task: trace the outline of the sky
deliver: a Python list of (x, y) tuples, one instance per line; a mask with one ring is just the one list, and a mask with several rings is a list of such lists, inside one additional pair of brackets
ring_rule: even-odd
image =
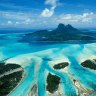
[(64, 23), (65, 25), (67, 24), (71, 24), (75, 27), (82, 28), (96, 28), (96, 0), (0, 0), (0, 28), (22, 28), (39, 29), (50, 28), (54, 28), (60, 23)]

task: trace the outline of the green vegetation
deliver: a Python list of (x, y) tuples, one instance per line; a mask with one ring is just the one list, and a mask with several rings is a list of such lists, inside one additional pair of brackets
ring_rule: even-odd
[(76, 81), (74, 78), (73, 80), (74, 84)]
[(94, 34), (96, 37), (96, 33), (92, 34), (91, 32), (90, 34), (87, 32), (83, 32), (73, 27), (69, 24), (68, 25), (60, 24), (59, 24), (57, 28), (51, 31), (45, 30), (41, 30), (34, 32), (26, 34), (25, 33), (25, 37), (24, 35), (21, 40), (18, 41), (23, 42), (33, 43), (31, 42), (33, 41), (47, 41), (45, 42), (49, 41), (47, 42), (51, 41), (51, 43), (54, 42), (59, 43), (64, 41), (71, 42), (74, 40), (75, 41), (80, 41), (80, 40), (88, 42), (86, 41), (89, 41), (96, 40), (96, 38), (94, 38)]
[[(23, 71), (24, 73), (23, 68), (21, 71), (15, 72), (11, 74), (7, 75), (4, 75), (4, 76), (0, 78), (0, 96), (7, 96), (18, 84), (21, 80), (22, 79)], [(21, 68), (21, 66), (16, 64), (6, 64), (6, 66), (4, 62), (1, 62), (0, 65), (0, 75), (1, 75), (12, 70), (19, 68)]]
[(5, 66), (5, 63), (1, 63), (3, 64), (0, 64), (0, 75), (8, 71), (16, 69), (22, 67), (20, 65), (14, 64), (6, 64)]
[(70, 64), (67, 62), (64, 62), (57, 64), (52, 67), (55, 69), (61, 69), (66, 67)]
[(54, 93), (54, 91), (57, 91), (59, 86), (60, 78), (58, 76), (54, 75), (53, 75), (50, 73), (49, 72), (47, 79), (47, 89), (50, 93)]
[(88, 68), (96, 70), (96, 66), (91, 60), (87, 60), (82, 63), (81, 64), (82, 66)]
[(9, 75), (3, 76), (5, 77), (0, 78), (0, 96), (7, 96), (18, 84), (22, 78), (23, 70), (22, 71), (16, 72)]

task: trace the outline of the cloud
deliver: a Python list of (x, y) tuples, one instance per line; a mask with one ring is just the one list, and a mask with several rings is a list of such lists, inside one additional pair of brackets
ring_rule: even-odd
[(29, 18), (27, 19), (23, 22), (21, 23), (25, 24), (30, 25), (28, 24), (32, 24), (36, 21), (34, 20)]
[(45, 3), (46, 4), (53, 5), (51, 6), (56, 6), (57, 5), (57, 1), (59, 0), (46, 0)]
[(10, 26), (14, 27), (14, 26), (18, 27), (22, 27), (22, 26), (26, 27), (26, 25), (30, 25), (34, 23), (33, 22), (37, 20), (38, 16), (37, 14), (33, 14), (30, 12), (31, 13), (23, 12), (19, 12), (5, 11), (0, 11), (0, 24), (1, 26), (0, 27), (6, 26), (4, 27), (8, 26), (6, 27)]
[(12, 21), (8, 21), (7, 24), (9, 25), (13, 24)]
[(50, 17), (54, 14), (55, 10), (56, 6), (57, 8), (58, 2), (57, 4), (58, 0), (46, 0), (45, 3), (47, 5), (51, 5), (52, 7), (50, 9), (46, 8), (42, 11), (41, 16), (44, 17)]
[(7, 19), (11, 19), (9, 18), (14, 19), (21, 20), (25, 20), (27, 16), (23, 13), (21, 12), (10, 12), (4, 11), (0, 11), (0, 17), (6, 18)]
[[(20, 27), (23, 28), (44, 28), (44, 30), (46, 26), (46, 28), (50, 27), (54, 27), (55, 25), (55, 27), (59, 24), (57, 23), (71, 24), (75, 26), (83, 27), (88, 26), (96, 26), (96, 13), (90, 12), (85, 12), (81, 14), (62, 14), (51, 16), (53, 15), (54, 11), (54, 7), (50, 7), (52, 8), (49, 10), (47, 7), (46, 10), (45, 9), (43, 13), (42, 11), (43, 16), (46, 17), (46, 16), (48, 17), (53, 16), (50, 19), (49, 21), (49, 18), (42, 18), (43, 17), (38, 14), (34, 14), (30, 12), (31, 13), (25, 12), (20, 12), (0, 11), (0, 27), (8, 27), (8, 26), (20, 28)], [(51, 10), (51, 13), (50, 11)]]
[(86, 22), (84, 23), (88, 22), (92, 22), (94, 18), (95, 19), (96, 18), (96, 14), (92, 13), (94, 12), (88, 12), (90, 13), (77, 14), (61, 14), (58, 18), (57, 16), (57, 21), (60, 22), (66, 22), (73, 23), (71, 22), (75, 23), (78, 22), (76, 23), (84, 22), (82, 23)]
[(41, 14), (42, 17), (51, 17), (54, 13), (55, 7), (51, 7), (51, 9), (45, 8)]

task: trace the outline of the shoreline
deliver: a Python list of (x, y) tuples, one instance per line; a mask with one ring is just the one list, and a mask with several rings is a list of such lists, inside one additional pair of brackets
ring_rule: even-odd
[(16, 88), (23, 82), (26, 77), (27, 72), (25, 71), (27, 70), (23, 69), (24, 71), (23, 75), (22, 73), (22, 78), (19, 83), (18, 83), (16, 87), (13, 87), (15, 88), (11, 91), (10, 92), (7, 96), (10, 96), (13, 91), (15, 91)]
[[(9, 60), (7, 60), (11, 62), (12, 59), (14, 62), (15, 62), (18, 60), (19, 63), (20, 62), (21, 67), (22, 66), (27, 66), (26, 62), (25, 64), (24, 62), (24, 65), (23, 64), (23, 62), (21, 61), (19, 61), (18, 58), (19, 57), (27, 58), (26, 59), (26, 61), (30, 60), (29, 61), (32, 59), (35, 59), (32, 57), (36, 56), (34, 57), (40, 57), (41, 59), (45, 56), (47, 55), (45, 54), (54, 54), (52, 53), (55, 49), (59, 49), (57, 48), (54, 48), (50, 49), (42, 51), (31, 53), (27, 54), (23, 54), (15, 57), (15, 59), (14, 58), (13, 58)], [(65, 58), (66, 54), (64, 55), (63, 56), (61, 51), (60, 54), (61, 54), (59, 58), (57, 56), (55, 59), (55, 56), (53, 60), (48, 62), (49, 66), (55, 70), (57, 70), (53, 68), (54, 65), (60, 63), (62, 62), (60, 61), (65, 61), (69, 62), (70, 65), (70, 62), (67, 58), (66, 56)], [(82, 53), (81, 52), (80, 57), (81, 58), (77, 57), (76, 58), (80, 65), (82, 64), (80, 63), (84, 60), (84, 61), (90, 58), (94, 57), (94, 53), (93, 56), (91, 53), (90, 56), (88, 55), (90, 54), (86, 54)], [(68, 74), (67, 69), (69, 67), (66, 67), (66, 68), (58, 70), (59, 71), (63, 72), (67, 72)], [(78, 86), (79, 86), (78, 83), (79, 84), (77, 80), (77, 85)], [(19, 83), (17, 87), (16, 88), (21, 84)], [(14, 88), (13, 92), (15, 90)], [(87, 55), (89, 56), (88, 58)], [(29, 64), (27, 65), (29, 66)], [(65, 49), (65, 51), (66, 51), (66, 50)], [(44, 52), (45, 52), (45, 53), (44, 54)], [(49, 58), (50, 58), (50, 57), (49, 56)], [(86, 58), (84, 58), (84, 57), (85, 57)], [(80, 59), (80, 60), (79, 61), (79, 59)], [(15, 60), (16, 60), (16, 61), (14, 61)], [(25, 62), (25, 59), (24, 61)], [(22, 64), (23, 65), (21, 65), (21, 64)], [(37, 63), (37, 65), (38, 65), (38, 64)], [(37, 70), (38, 70), (38, 69), (37, 68)], [(88, 68), (88, 70), (89, 70), (89, 69)], [(74, 76), (73, 75), (73, 77), (74, 77)], [(23, 79), (24, 79), (24, 78), (23, 77)], [(72, 79), (71, 78), (71, 80), (72, 80)], [(23, 82), (23, 81), (22, 80), (22, 82)], [(75, 84), (74, 83), (74, 85), (75, 85)]]

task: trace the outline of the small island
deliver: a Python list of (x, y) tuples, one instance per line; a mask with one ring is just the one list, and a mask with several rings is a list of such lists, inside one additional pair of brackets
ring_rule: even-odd
[(96, 64), (91, 60), (87, 60), (83, 62), (80, 64), (84, 67), (89, 68), (95, 70), (96, 70)]
[(49, 72), (47, 79), (47, 91), (50, 91), (48, 92), (53, 93), (58, 90), (59, 85), (60, 81), (60, 78), (58, 76), (54, 75), (53, 75), (50, 73)]
[(19, 84), (22, 79), (24, 74), (24, 70), (23, 69), (20, 65), (16, 64), (7, 64), (3, 63), (1, 64), (0, 62), (0, 96), (6, 96)]
[(53, 68), (59, 70), (57, 69), (62, 69), (68, 66), (70, 64), (67, 62), (64, 62), (57, 64), (53, 66)]

